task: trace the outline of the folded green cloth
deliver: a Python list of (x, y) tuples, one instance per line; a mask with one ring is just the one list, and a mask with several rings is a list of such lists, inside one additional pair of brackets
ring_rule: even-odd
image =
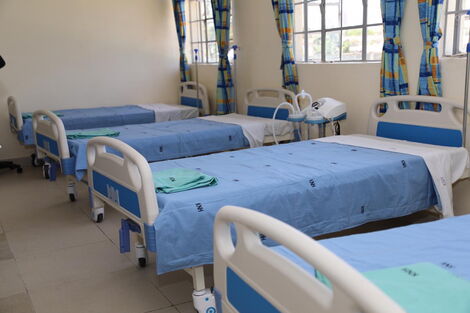
[(120, 132), (108, 128), (104, 128), (102, 129), (80, 130), (71, 130), (67, 131), (67, 139), (84, 139), (96, 137), (101, 136), (114, 137), (119, 136)]
[[(31, 119), (33, 117), (33, 113), (22, 113), (22, 118), (25, 119)], [(63, 114), (58, 112), (52, 112), (59, 117), (63, 116)]]
[[(383, 269), (363, 273), (363, 275), (376, 285), (386, 294), (403, 308), (407, 313), (441, 313), (445, 312), (460, 313), (466, 313), (470, 312), (470, 281), (459, 278), (448, 271), (440, 267), (430, 263), (420, 263), (411, 265)], [(327, 278), (316, 270), (315, 276), (327, 286), (331, 288), (331, 284)]]
[(194, 170), (181, 168), (173, 168), (152, 173), (156, 192), (171, 193), (185, 191), (197, 188), (212, 186), (217, 185), (217, 178), (204, 174)]

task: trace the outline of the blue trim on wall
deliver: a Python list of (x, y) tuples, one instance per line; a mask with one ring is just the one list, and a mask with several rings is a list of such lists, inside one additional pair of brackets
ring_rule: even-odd
[(36, 133), (36, 142), (38, 146), (48, 151), (54, 155), (58, 157), (59, 157), (58, 143), (54, 140), (53, 139), (48, 137), (41, 134)]
[(226, 276), (227, 288), (227, 294), (228, 300), (233, 307), (241, 313), (249, 313), (253, 312), (260, 313), (281, 313), (277, 309), (256, 291), (244, 281), (231, 269), (227, 268)]
[(105, 176), (93, 170), (93, 188), (98, 192), (109, 199), (136, 216), (140, 219), (141, 215), (140, 208), (137, 193), (127, 188)]
[[(247, 113), (247, 115), (252, 116), (259, 117), (268, 118), (272, 119), (274, 114), (275, 108), (270, 107), (254, 106), (248, 106)], [(284, 108), (282, 108), (277, 111), (276, 119), (281, 120), (287, 120), (289, 115), (289, 110)]]
[(203, 107), (202, 100), (200, 99), (189, 97), (181, 97), (181, 99), (180, 100), (182, 105), (190, 106), (193, 107), (197, 108), (201, 108)]
[(424, 126), (404, 124), (385, 122), (379, 122), (377, 126), (377, 131), (376, 135), (382, 137), (394, 139), (411, 141), (416, 142), (430, 144), (453, 147), (462, 147), (462, 132), (459, 130)]

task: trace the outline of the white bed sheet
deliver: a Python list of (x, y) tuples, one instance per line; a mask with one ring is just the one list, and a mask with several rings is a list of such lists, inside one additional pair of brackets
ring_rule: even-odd
[(155, 104), (144, 104), (138, 105), (143, 108), (154, 111), (155, 115), (155, 122), (161, 122), (179, 120), (194, 118), (199, 117), (199, 112), (198, 108), (177, 104), (169, 104), (157, 103)]
[[(244, 135), (248, 139), (251, 148), (262, 146), (264, 142), (264, 138), (268, 136), (273, 136), (272, 124), (273, 120), (268, 118), (257, 117), (234, 113), (225, 115), (213, 116), (200, 117), (204, 119), (218, 122), (235, 124), (242, 127)], [(275, 130), (276, 136), (281, 137), (293, 132), (293, 126), (291, 122), (280, 120), (275, 120)]]
[(421, 156), (424, 160), (432, 177), (437, 192), (439, 196), (442, 212), (445, 217), (453, 216), (453, 201), (452, 184), (464, 176), (470, 166), (469, 153), (465, 148), (460, 148), (440, 146), (386, 138), (366, 135), (349, 135), (347, 136), (335, 136), (318, 139), (319, 141), (328, 142), (332, 142), (399, 153)]

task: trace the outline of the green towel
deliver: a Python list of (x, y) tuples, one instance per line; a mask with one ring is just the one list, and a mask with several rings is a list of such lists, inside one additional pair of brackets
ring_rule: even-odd
[[(413, 265), (382, 269), (363, 273), (363, 275), (376, 285), (386, 294), (403, 308), (407, 313), (441, 313), (445, 312), (460, 313), (466, 313), (470, 312), (470, 282), (456, 276), (442, 268), (430, 263), (419, 263)], [(327, 278), (319, 272), (315, 271), (315, 277), (331, 289), (331, 284)]]
[(80, 130), (73, 130), (67, 131), (67, 139), (84, 139), (96, 137), (100, 136), (115, 137), (119, 136), (120, 132), (107, 128), (102, 128), (102, 129)]
[[(33, 117), (33, 113), (22, 113), (22, 118), (25, 119), (31, 119)], [(56, 112), (52, 112), (59, 117), (62, 117), (63, 115), (62, 113)]]
[(152, 173), (156, 192), (171, 193), (185, 191), (197, 188), (212, 186), (217, 185), (217, 178), (204, 174), (194, 170), (181, 168), (173, 168)]

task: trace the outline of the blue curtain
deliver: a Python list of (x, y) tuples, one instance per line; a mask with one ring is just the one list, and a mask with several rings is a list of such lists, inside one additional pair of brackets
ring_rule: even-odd
[(228, 54), (230, 47), (231, 2), (232, 0), (211, 0), (213, 13), (219, 56), (217, 87), (216, 99), (217, 109), (217, 114), (226, 114), (235, 112), (234, 91), (230, 64)]
[[(438, 49), (439, 41), (442, 36), (442, 32), (439, 26), (443, 7), (443, 0), (418, 0), (420, 24), (424, 47), (421, 60), (419, 79), (418, 93), (419, 95), (442, 96), (441, 75), (441, 71), (438, 54)], [(424, 103), (417, 103), (417, 109), (436, 111), (440, 110), (440, 104)]]
[(173, 6), (174, 16), (178, 38), (179, 45), (180, 61), (180, 78), (181, 82), (186, 82), (191, 80), (190, 75), (190, 68), (187, 62), (187, 59), (185, 53), (186, 31), (185, 1), (186, 0), (172, 0)]

